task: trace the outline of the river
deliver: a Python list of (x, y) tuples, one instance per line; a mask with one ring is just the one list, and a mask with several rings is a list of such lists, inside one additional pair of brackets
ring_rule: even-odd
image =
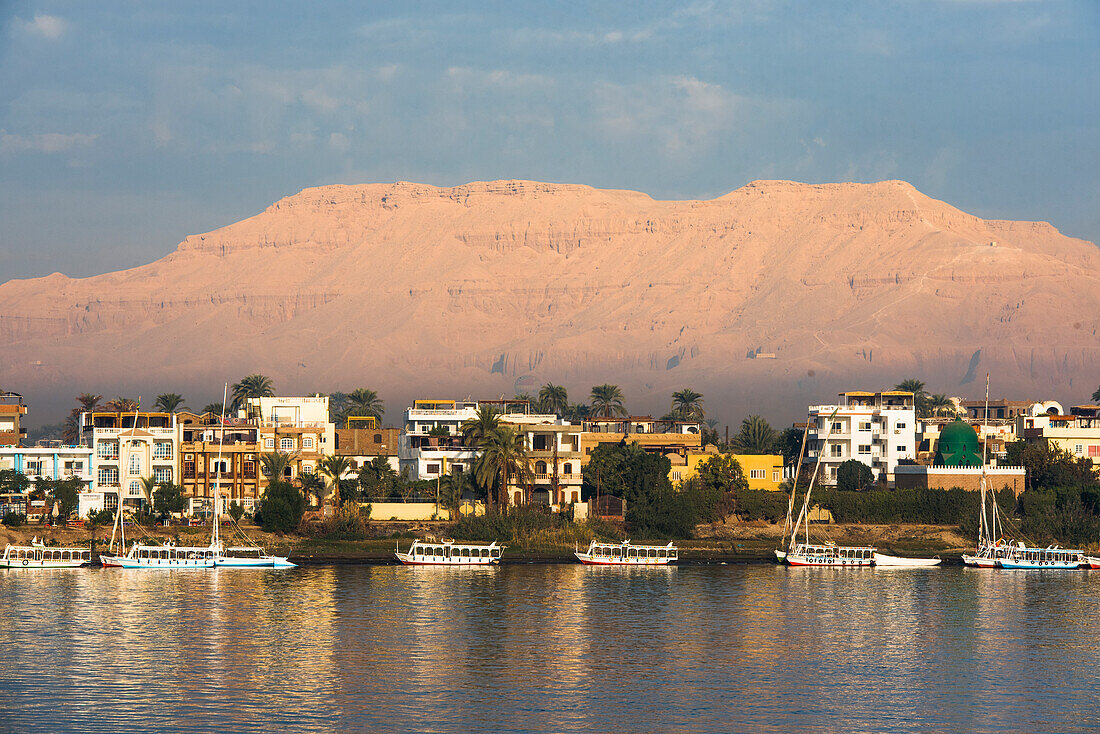
[(320, 566), (289, 570), (128, 571), (124, 570), (0, 571), (0, 731), (313, 732), (346, 731), (675, 732), (1096, 732), (1100, 727), (1097, 600), (1100, 572), (986, 571), (954, 567), (917, 570), (798, 569), (769, 565), (691, 566), (660, 569), (621, 569), (560, 565), (510, 565), (485, 569), (409, 568), (394, 566)]

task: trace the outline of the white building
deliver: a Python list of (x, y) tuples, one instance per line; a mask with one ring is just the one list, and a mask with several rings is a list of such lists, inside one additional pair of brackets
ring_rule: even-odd
[[(839, 394), (841, 400), (839, 405), (817, 405), (809, 407), (809, 430), (806, 461), (811, 463), (820, 459), (822, 467), (817, 479), (824, 484), (835, 484), (838, 467), (845, 461), (856, 459), (869, 466), (877, 479), (885, 480), (889, 486), (894, 484), (894, 470), (900, 459), (915, 459), (917, 454), (917, 430), (913, 393), (901, 391), (868, 392), (852, 391)], [(830, 429), (830, 417), (835, 411), (828, 447), (824, 447), (825, 438)]]
[(92, 448), (91, 467), (95, 491), (104, 493), (103, 508), (114, 508), (120, 494), (124, 507), (139, 508), (153, 501), (150, 493), (144, 489), (141, 479), (151, 477), (155, 483), (178, 483), (177, 464), (179, 449), (179, 435), (174, 414), (159, 412), (124, 413), (112, 411), (94, 411), (81, 414), (81, 444)]
[[(31, 447), (5, 446), (0, 447), (0, 470), (13, 470), (24, 474), (31, 481), (30, 490), (35, 481), (41, 479), (61, 480), (75, 478), (82, 482), (81, 499), (90, 494), (93, 484), (92, 463), (92, 448), (57, 445), (59, 446)], [(26, 512), (26, 499), (14, 496), (0, 497), (0, 504), (13, 511)]]
[(398, 453), (400, 471), (411, 479), (434, 479), (439, 476), (460, 471), (471, 471), (478, 452), (463, 445), (461, 426), (467, 420), (476, 417), (478, 403), (473, 401), (463, 402), (451, 400), (414, 400), (413, 406), (404, 411), (404, 431), (400, 438)]
[(329, 421), (329, 398), (325, 396), (309, 397), (271, 397), (249, 398), (241, 416), (258, 427), (257, 439), (262, 453), (278, 451), (289, 455), (291, 460), (283, 479), (290, 480), (301, 474), (317, 473), (320, 460), (327, 456), (334, 455), (336, 446), (335, 424)]

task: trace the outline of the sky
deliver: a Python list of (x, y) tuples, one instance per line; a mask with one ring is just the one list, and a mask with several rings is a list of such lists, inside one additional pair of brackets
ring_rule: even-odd
[(1049, 221), (1069, 235), (1100, 242), (1100, 3), (1096, 0), (881, 0), (877, 2), (523, 2), (186, 2), (0, 2), (0, 281), (62, 272), (75, 278), (144, 264), (167, 254), (186, 236), (230, 224), (306, 187), (334, 183), (411, 181), (441, 185), (514, 178), (632, 189), (665, 199), (714, 198), (756, 179), (790, 179), (809, 182), (907, 180), (927, 194), (982, 217)]

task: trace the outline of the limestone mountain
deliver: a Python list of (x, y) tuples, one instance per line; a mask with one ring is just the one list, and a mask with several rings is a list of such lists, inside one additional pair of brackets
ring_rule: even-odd
[(504, 396), (550, 381), (568, 386), (575, 402), (595, 383), (619, 383), (634, 411), (665, 411), (670, 391), (689, 385), (706, 395), (706, 408), (732, 422), (749, 410), (790, 418), (808, 402), (828, 402), (845, 387), (879, 388), (916, 375), (937, 391), (978, 395), (981, 372), (992, 371), (997, 396), (1084, 400), (1100, 381), (1100, 252), (1094, 244), (1064, 236), (1047, 223), (984, 220), (924, 195), (905, 182), (812, 185), (759, 180), (711, 201), (657, 201), (642, 193), (523, 181), (499, 181), (444, 188), (411, 183), (322, 186), (282, 199), (252, 218), (184, 240), (172, 254), (141, 267), (77, 280), (56, 274), (0, 284), (0, 384), (60, 410), (81, 390), (220, 395), (220, 383), (257, 370), (271, 376), (283, 393), (371, 386), (387, 398), (392, 421), (404, 400), (419, 396)]

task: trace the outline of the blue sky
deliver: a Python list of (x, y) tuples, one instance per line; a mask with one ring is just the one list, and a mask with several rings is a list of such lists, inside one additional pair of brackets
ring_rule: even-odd
[(278, 198), (312, 185), (405, 180), (445, 185), (499, 178), (522, 178), (641, 190), (657, 198), (711, 198), (762, 177), (816, 182), (906, 179), (928, 194), (983, 217), (1048, 220), (1070, 235), (1100, 241), (1100, 2), (964, 0), (853, 2), (745, 2), (672, 3), (230, 3), (0, 2), (0, 280), (61, 272), (81, 276), (142, 264), (168, 253), (182, 238), (253, 215)]

